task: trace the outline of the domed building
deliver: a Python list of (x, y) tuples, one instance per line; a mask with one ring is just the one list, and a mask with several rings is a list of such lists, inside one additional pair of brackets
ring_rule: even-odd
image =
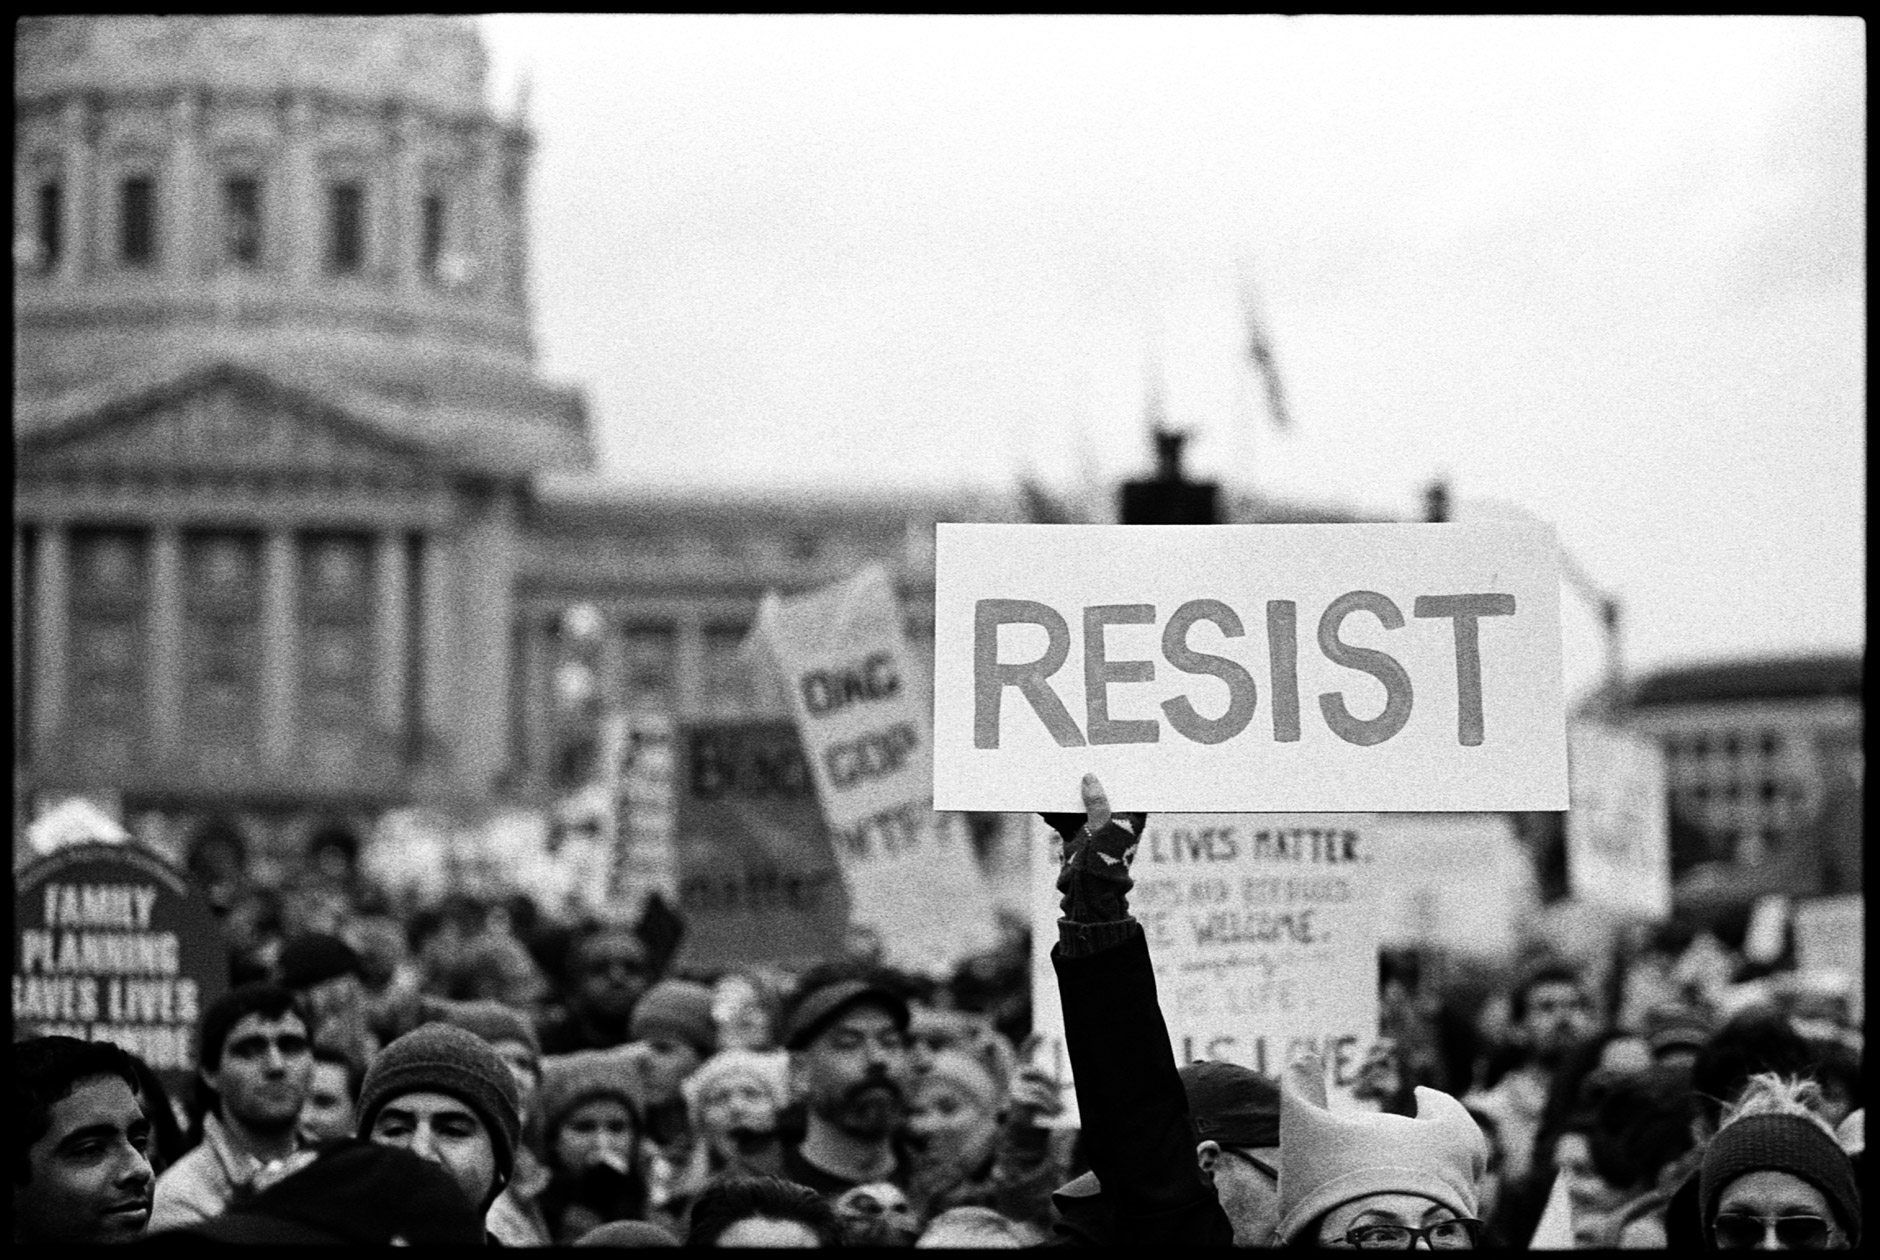
[[(732, 502), (695, 496), (631, 497), (582, 482), (591, 465), (591, 426), (581, 394), (538, 375), (528, 306), (527, 193), (532, 141), (523, 122), (491, 110), (485, 49), (467, 17), (35, 17), (15, 28), (15, 829), (46, 800), (71, 792), (112, 798), (132, 830), (180, 857), (208, 837), (290, 864), (321, 836), (356, 843), (386, 809), (414, 801), (547, 803), (571, 778), (553, 682), (577, 637), (598, 676), (598, 707), (729, 714), (746, 703), (735, 655), (764, 587), (802, 588), (878, 558), (903, 575), (915, 618), (931, 617), (930, 509), (904, 501)], [(567, 634), (569, 607), (584, 607), (580, 636)]]

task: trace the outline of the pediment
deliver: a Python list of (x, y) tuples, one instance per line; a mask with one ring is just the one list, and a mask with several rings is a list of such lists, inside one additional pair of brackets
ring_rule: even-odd
[(434, 477), (440, 469), (431, 452), (307, 390), (286, 385), (255, 369), (225, 366), (192, 372), (177, 380), (110, 399), (17, 436), (16, 452), (23, 474), (39, 469), (128, 473), (237, 473), (336, 474), (381, 480), (391, 477)]

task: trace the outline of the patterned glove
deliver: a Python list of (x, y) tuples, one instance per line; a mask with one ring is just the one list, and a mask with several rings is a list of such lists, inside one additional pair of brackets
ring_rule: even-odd
[(1146, 818), (1144, 813), (1113, 814), (1097, 777), (1087, 774), (1082, 783), (1086, 814), (1057, 813), (1040, 815), (1061, 836), (1061, 869), (1056, 885), (1062, 896), (1062, 925), (1118, 924), (1128, 919), (1127, 895), (1133, 886), (1130, 868)]

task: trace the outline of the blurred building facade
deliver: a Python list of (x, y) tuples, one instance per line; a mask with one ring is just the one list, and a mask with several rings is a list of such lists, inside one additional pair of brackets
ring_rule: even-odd
[(1697, 893), (1734, 884), (1746, 896), (1768, 891), (1797, 895), (1853, 893), (1861, 890), (1864, 781), (1862, 657), (1851, 655), (1767, 659), (1697, 665), (1663, 670), (1640, 679), (1629, 690), (1626, 718), (1634, 728), (1657, 739), (1664, 750), (1672, 815), (1700, 832), (1707, 852), (1691, 854)]
[(180, 858), (208, 837), (289, 863), (316, 837), (357, 840), (392, 805), (544, 801), (560, 785), (557, 685), (573, 606), (595, 616), (603, 702), (723, 715), (749, 700), (734, 654), (764, 589), (812, 586), (874, 558), (902, 577), (915, 630), (931, 622), (931, 526), (943, 504), (631, 498), (582, 489), (592, 441), (583, 396), (538, 375), (528, 304), (526, 193), (532, 141), (522, 118), (497, 116), (488, 98), (486, 53), (470, 18), (232, 17), (27, 18), (15, 32), (15, 831), (47, 797), (83, 792), (114, 802), (134, 832)]

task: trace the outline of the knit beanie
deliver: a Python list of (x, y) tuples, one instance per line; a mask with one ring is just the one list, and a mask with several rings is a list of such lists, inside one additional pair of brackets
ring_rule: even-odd
[(539, 1094), (544, 1136), (551, 1146), (558, 1125), (582, 1103), (598, 1098), (612, 1098), (624, 1103), (633, 1117), (636, 1130), (640, 1127), (642, 1109), (628, 1059), (616, 1051), (591, 1050), (545, 1057), (542, 1061), (542, 1081)]
[(533, 1022), (514, 1008), (492, 1000), (458, 1002), (428, 997), (423, 1004), (427, 1019), (448, 1024), (469, 1031), (493, 1046), (498, 1042), (515, 1041), (525, 1045), (536, 1058), (540, 1057), (540, 1042)]
[(665, 980), (651, 987), (634, 1006), (629, 1026), (629, 1037), (635, 1041), (663, 1035), (690, 1044), (702, 1057), (711, 1055), (716, 1047), (716, 1026), (712, 1013), (713, 991), (705, 985), (679, 980)]
[(1860, 1194), (1849, 1157), (1819, 1123), (1807, 1117), (1789, 1114), (1755, 1114), (1728, 1123), (1715, 1135), (1706, 1151), (1700, 1175), (1699, 1190), (1703, 1227), (1708, 1237), (1723, 1192), (1739, 1177), (1761, 1169), (1793, 1174), (1817, 1188), (1827, 1198), (1840, 1224), (1857, 1244), (1861, 1230)]
[(362, 963), (358, 954), (340, 938), (327, 934), (311, 933), (294, 937), (283, 944), (279, 958), (280, 984), (290, 989), (301, 991), (340, 976), (362, 974)]
[(1487, 1145), (1479, 1129), (1462, 1104), (1448, 1094), (1425, 1087), (1416, 1088), (1417, 1116), (1413, 1118), (1385, 1113), (1331, 1110), (1327, 1107), (1322, 1064), (1317, 1056), (1305, 1055), (1291, 1064), (1281, 1082), (1279, 1220), (1275, 1238), (1284, 1246), (1321, 1215), (1338, 1206), (1364, 1196), (1385, 1193), (1419, 1194), (1468, 1218), (1477, 1215), (1477, 1186), (1487, 1166)]
[(1003, 1104), (1004, 1093), (990, 1070), (977, 1058), (959, 1049), (949, 1048), (936, 1053), (926, 1076), (947, 1081), (968, 1094), (988, 1113), (997, 1113)]
[(484, 1040), (462, 1028), (443, 1023), (426, 1023), (390, 1043), (371, 1061), (359, 1097), (359, 1134), (369, 1137), (378, 1112), (397, 1097), (415, 1093), (439, 1092), (461, 1100), (480, 1117), (492, 1137), (500, 1179), (508, 1183), (520, 1134), (520, 1093), (511, 1070)]
[(745, 1080), (757, 1084), (780, 1109), (788, 1102), (788, 1053), (783, 1051), (762, 1052), (739, 1049), (723, 1050), (705, 1060), (681, 1085), (694, 1127), (698, 1125), (698, 1111), (703, 1100), (713, 1091), (730, 1081)]

